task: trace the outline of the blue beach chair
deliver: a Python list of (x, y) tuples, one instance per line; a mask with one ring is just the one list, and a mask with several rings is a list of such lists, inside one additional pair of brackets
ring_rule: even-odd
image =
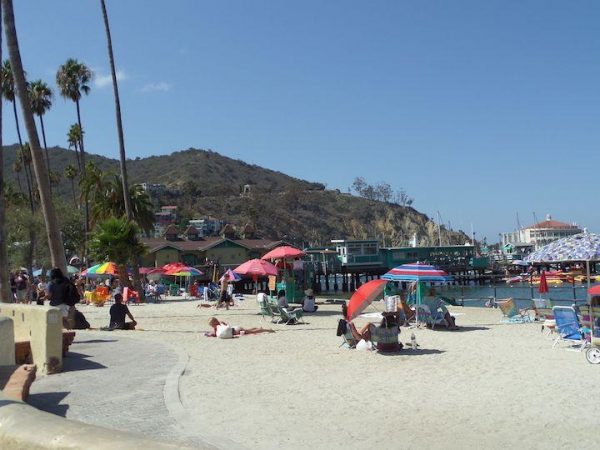
[(586, 335), (590, 330), (581, 326), (576, 312), (573, 307), (555, 306), (553, 309), (554, 318), (556, 322), (557, 337), (554, 341), (553, 348), (561, 341), (569, 341), (581, 346), (577, 350), (582, 351), (587, 347), (588, 343)]

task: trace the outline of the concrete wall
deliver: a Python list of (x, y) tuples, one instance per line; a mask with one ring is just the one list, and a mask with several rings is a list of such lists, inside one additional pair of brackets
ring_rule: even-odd
[(9, 366), (15, 364), (15, 355), (14, 332), (13, 321), (7, 317), (0, 317), (0, 367), (5, 365)]
[(30, 341), (33, 362), (37, 367), (39, 374), (48, 374), (62, 371), (62, 317), (59, 309), (54, 307), (22, 304), (10, 304), (0, 303), (0, 317), (7, 317), (13, 320), (14, 334), (14, 341)]
[(65, 419), (61, 417), (40, 411), (24, 403), (9, 400), (0, 395), (0, 448), (4, 450), (29, 449), (52, 449), (119, 450), (169, 450), (190, 448), (177, 444), (163, 443), (148, 439), (142, 436), (99, 427)]

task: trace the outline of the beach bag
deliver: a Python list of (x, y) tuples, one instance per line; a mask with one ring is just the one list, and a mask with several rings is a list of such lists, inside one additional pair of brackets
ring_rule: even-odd
[(74, 319), (74, 325), (73, 329), (89, 329), (90, 325), (81, 311), (75, 310)]
[(218, 338), (225, 339), (229, 339), (233, 338), (233, 328), (227, 325), (218, 325), (216, 331), (216, 337)]
[(355, 348), (357, 350), (365, 350), (367, 351), (372, 350), (372, 343), (371, 341), (367, 341), (363, 339), (361, 339), (357, 344)]
[(80, 302), (80, 296), (78, 291), (76, 287), (72, 282), (68, 281), (67, 282), (67, 286), (65, 299), (64, 299), (63, 303), (69, 306), (73, 306), (78, 303)]

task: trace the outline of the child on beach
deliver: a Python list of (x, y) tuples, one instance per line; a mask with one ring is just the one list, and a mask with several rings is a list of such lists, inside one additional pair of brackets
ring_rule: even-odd
[(237, 326), (232, 326), (223, 321), (219, 321), (216, 317), (211, 317), (207, 323), (212, 327), (212, 331), (205, 333), (205, 336), (210, 337), (217, 337), (217, 327), (220, 326), (231, 327), (233, 336), (241, 336), (245, 334), (273, 333), (276, 331), (271, 329), (257, 328), (245, 328)]

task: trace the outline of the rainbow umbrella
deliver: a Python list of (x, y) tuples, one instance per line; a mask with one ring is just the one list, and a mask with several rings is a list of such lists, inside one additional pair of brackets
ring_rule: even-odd
[(168, 271), (164, 273), (164, 275), (168, 275), (182, 277), (187, 277), (198, 276), (203, 275), (203, 272), (195, 268), (191, 267), (182, 267), (172, 271)]
[(81, 276), (89, 277), (93, 276), (102, 275), (118, 275), (119, 272), (116, 264), (112, 262), (104, 262), (106, 263), (101, 263), (93, 266), (81, 272)]
[(241, 280), (241, 276), (234, 272), (230, 269), (229, 268), (219, 280), (220, 282), (224, 279), (230, 282), (240, 281)]

